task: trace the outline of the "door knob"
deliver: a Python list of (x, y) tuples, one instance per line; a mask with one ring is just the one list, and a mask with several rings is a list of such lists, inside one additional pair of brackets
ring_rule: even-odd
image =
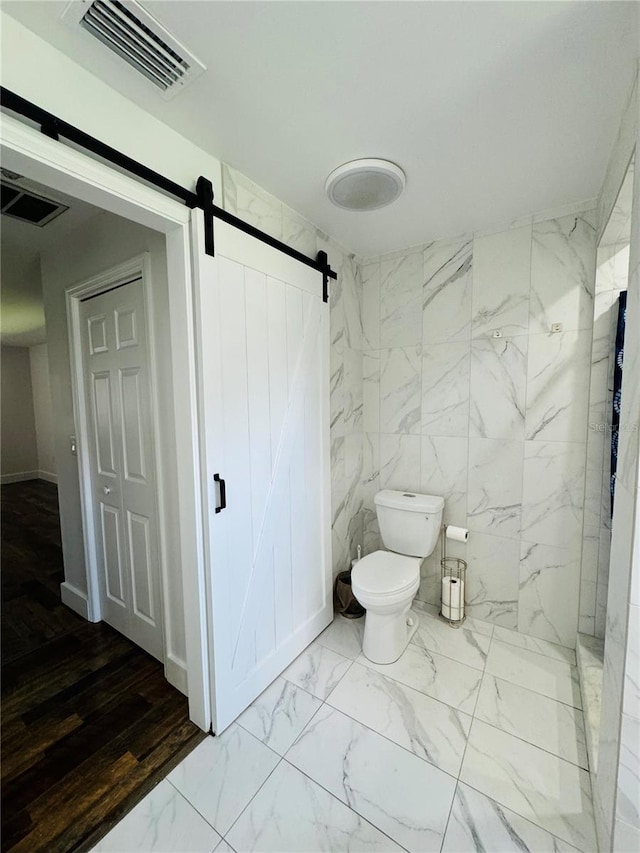
[(105, 495), (109, 495), (111, 493), (111, 489), (112, 488), (104, 486), (103, 491)]

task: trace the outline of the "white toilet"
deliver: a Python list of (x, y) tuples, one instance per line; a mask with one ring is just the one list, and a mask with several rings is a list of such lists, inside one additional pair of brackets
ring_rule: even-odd
[(353, 568), (351, 577), (353, 594), (366, 611), (363, 652), (368, 659), (379, 664), (388, 664), (398, 659), (407, 646), (417, 627), (417, 617), (408, 613), (420, 582), (420, 567), (422, 560), (433, 552), (441, 529), (444, 501), (442, 497), (389, 490), (382, 490), (375, 495), (376, 510), (382, 541), (389, 551), (378, 550), (361, 559)]

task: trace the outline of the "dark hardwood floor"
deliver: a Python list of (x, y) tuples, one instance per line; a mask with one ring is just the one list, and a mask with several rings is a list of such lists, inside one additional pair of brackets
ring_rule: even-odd
[(104, 623), (90, 624), (62, 604), (59, 593), (63, 574), (56, 486), (39, 480), (1, 486), (2, 532), (2, 851), (17, 853), (59, 853), (88, 849), (206, 735), (188, 720), (187, 699), (165, 681), (161, 664)]

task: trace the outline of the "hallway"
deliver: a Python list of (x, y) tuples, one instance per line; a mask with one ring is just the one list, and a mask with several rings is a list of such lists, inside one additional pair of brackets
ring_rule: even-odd
[(2, 486), (2, 799), (2, 851), (60, 852), (89, 848), (205, 736), (188, 718), (187, 699), (164, 680), (162, 665), (104, 623), (90, 624), (61, 603), (59, 589), (63, 574), (56, 486), (38, 479)]

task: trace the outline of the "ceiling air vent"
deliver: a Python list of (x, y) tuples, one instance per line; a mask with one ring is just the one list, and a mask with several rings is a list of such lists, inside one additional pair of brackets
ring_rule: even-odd
[(64, 11), (63, 18), (66, 23), (73, 25), (79, 24), (85, 31), (96, 38), (159, 88), (166, 97), (171, 97), (179, 91), (189, 82), (206, 70), (205, 66), (176, 39), (148, 12), (134, 0), (73, 0)]
[(68, 206), (52, 199), (43, 197), (32, 192), (6, 182), (2, 181), (0, 185), (0, 202), (2, 214), (26, 222), (42, 227), (46, 225), (69, 208)]

